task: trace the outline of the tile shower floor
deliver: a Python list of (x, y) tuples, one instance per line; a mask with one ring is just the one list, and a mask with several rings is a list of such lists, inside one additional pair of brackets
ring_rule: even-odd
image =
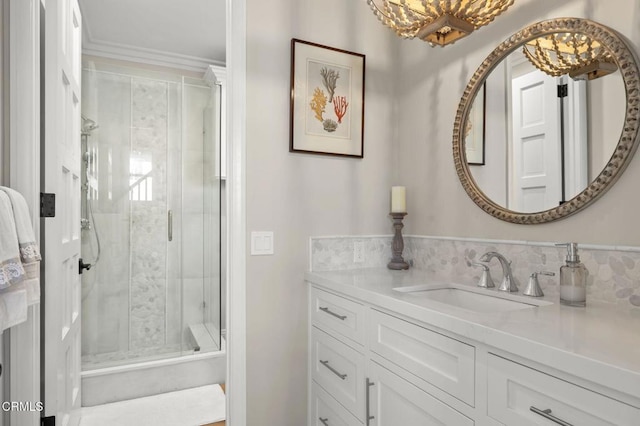
[(221, 421), (225, 419), (225, 395), (220, 385), (209, 385), (196, 388), (162, 394), (91, 407), (82, 408), (80, 426), (198, 426)]

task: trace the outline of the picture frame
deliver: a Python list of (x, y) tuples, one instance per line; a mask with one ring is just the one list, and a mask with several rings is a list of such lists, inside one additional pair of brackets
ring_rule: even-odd
[(290, 142), (289, 151), (293, 152), (363, 158), (364, 136), (365, 55), (294, 38), (291, 41), (291, 93), (290, 116)]
[(486, 82), (480, 89), (477, 94), (468, 117), (465, 130), (465, 147), (467, 163), (471, 165), (485, 166), (485, 136)]

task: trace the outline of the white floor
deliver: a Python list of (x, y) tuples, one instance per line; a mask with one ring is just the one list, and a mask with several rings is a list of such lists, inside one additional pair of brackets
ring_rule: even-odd
[(160, 426), (198, 426), (223, 420), (225, 419), (225, 395), (219, 385), (209, 385), (201, 387), (130, 400), (90, 407), (82, 408), (80, 426), (143, 426), (147, 425)]

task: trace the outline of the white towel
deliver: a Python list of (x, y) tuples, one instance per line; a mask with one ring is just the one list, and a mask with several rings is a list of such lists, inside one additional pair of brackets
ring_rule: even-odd
[(26, 289), (16, 289), (12, 288), (0, 294), (0, 332), (6, 329), (27, 321), (28, 311), (28, 295)]
[(31, 217), (27, 203), (22, 194), (10, 188), (0, 186), (0, 190), (4, 191), (8, 195), (11, 202), (19, 246), (21, 259), (23, 264), (27, 264), (41, 260), (41, 255), (35, 237), (32, 225)]
[(0, 190), (0, 289), (8, 288), (11, 285), (19, 283), (25, 279), (26, 274), (21, 261), (17, 234), (12, 205), (9, 196), (4, 192)]

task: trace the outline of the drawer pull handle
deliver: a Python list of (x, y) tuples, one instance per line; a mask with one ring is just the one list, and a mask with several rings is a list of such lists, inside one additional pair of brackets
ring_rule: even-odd
[(331, 311), (328, 307), (320, 307), (319, 309), (324, 312), (333, 316), (339, 319), (344, 321), (347, 317), (346, 315), (340, 315), (336, 313)]
[(366, 411), (365, 415), (366, 421), (366, 426), (370, 426), (370, 420), (376, 419), (374, 418), (376, 417), (370, 415), (370, 387), (374, 385), (375, 383), (369, 380), (371, 379), (367, 378), (366, 379), (366, 399), (365, 397)]
[(533, 412), (559, 425), (566, 426), (573, 426), (572, 424), (562, 420), (558, 418), (551, 414), (552, 410), (550, 409), (541, 410), (531, 405), (530, 410)]
[(342, 374), (329, 365), (329, 361), (327, 359), (326, 361), (320, 360), (319, 362), (332, 372), (337, 376), (344, 380), (347, 378), (347, 374)]
[(328, 418), (325, 418), (319, 417), (319, 420), (323, 425), (328, 426), (329, 426)]

